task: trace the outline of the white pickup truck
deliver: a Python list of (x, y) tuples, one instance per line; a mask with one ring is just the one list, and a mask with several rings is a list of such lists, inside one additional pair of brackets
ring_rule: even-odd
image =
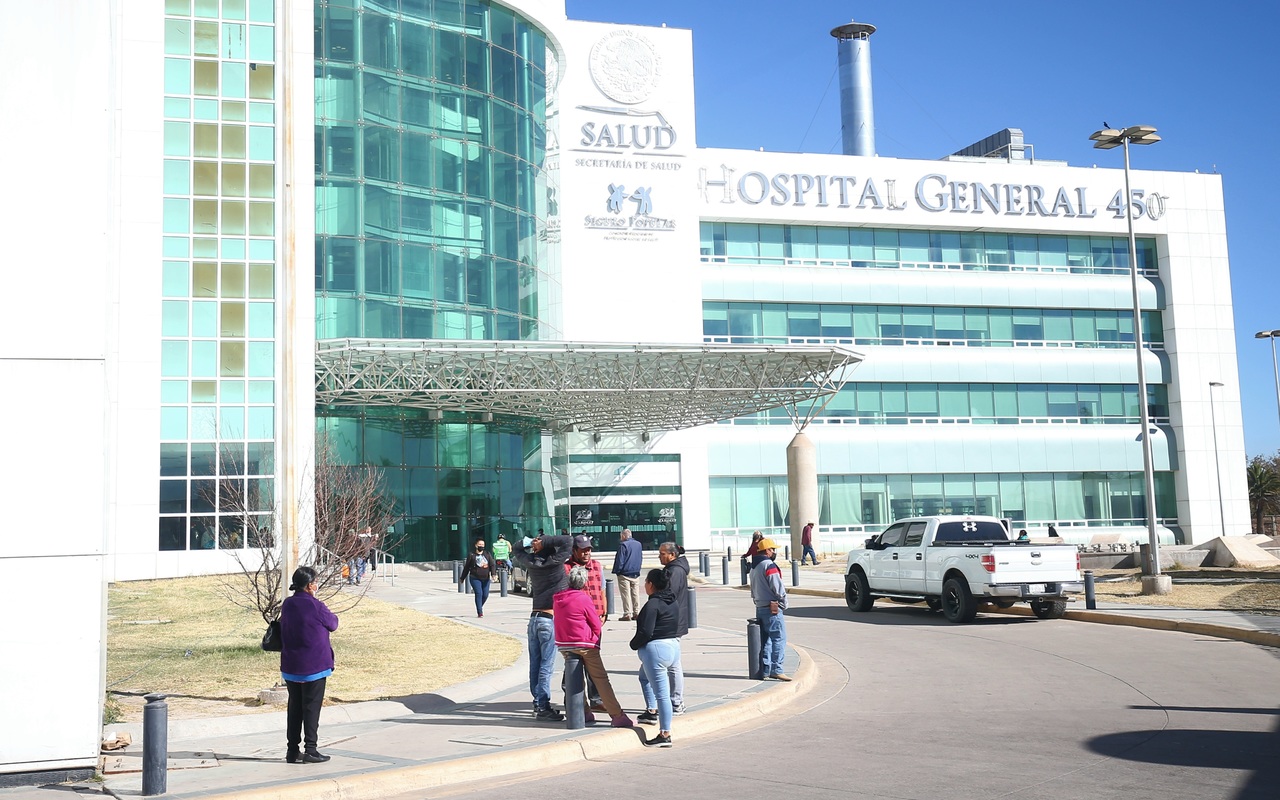
[(898, 520), (877, 536), (866, 540), (865, 546), (848, 552), (845, 595), (848, 607), (855, 612), (870, 611), (876, 598), (884, 597), (898, 602), (926, 602), (931, 610), (941, 609), (949, 622), (972, 622), (980, 604), (987, 601), (1005, 609), (1020, 601), (1029, 601), (1034, 615), (1041, 619), (1056, 619), (1064, 615), (1068, 594), (1084, 591), (1076, 546), (1012, 540), (1002, 521), (992, 517), (966, 516), (933, 516)]

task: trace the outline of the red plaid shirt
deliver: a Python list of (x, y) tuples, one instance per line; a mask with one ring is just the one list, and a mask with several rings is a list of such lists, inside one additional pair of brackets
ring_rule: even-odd
[[(602, 566), (600, 562), (593, 558), (585, 565), (589, 576), (585, 590), (592, 601), (599, 615), (603, 617), (606, 613), (606, 604), (604, 593)], [(570, 559), (565, 565), (566, 576), (574, 566), (580, 566)]]

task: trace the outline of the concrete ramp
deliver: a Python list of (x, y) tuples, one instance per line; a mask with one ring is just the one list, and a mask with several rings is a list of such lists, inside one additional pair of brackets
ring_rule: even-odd
[(1231, 537), (1219, 537), (1207, 542), (1194, 546), (1192, 550), (1208, 550), (1212, 552), (1212, 558), (1206, 563), (1220, 567), (1266, 567), (1280, 565), (1280, 559), (1250, 541), (1249, 537), (1233, 536)]

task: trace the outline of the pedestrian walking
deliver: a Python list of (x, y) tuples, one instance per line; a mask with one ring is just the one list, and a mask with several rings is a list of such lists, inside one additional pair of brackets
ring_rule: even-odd
[(814, 523), (810, 521), (803, 528), (801, 537), (802, 551), (801, 566), (805, 564), (807, 558), (812, 558), (813, 565), (819, 564), (813, 545), (813, 535)]
[(475, 541), (473, 552), (468, 554), (463, 568), (461, 578), (470, 582), (478, 618), (484, 618), (483, 608), (488, 599), (492, 577), (492, 570), (495, 557), (485, 551), (486, 541), (481, 537)]
[(646, 710), (637, 718), (645, 724), (657, 723), (660, 731), (651, 738), (644, 741), (645, 746), (668, 747), (672, 745), (671, 731), (673, 712), (670, 695), (669, 669), (680, 658), (680, 642), (678, 636), (678, 613), (673, 594), (669, 591), (667, 576), (663, 569), (651, 569), (646, 577), (644, 586), (648, 599), (638, 614), (636, 632), (630, 643), (631, 649), (638, 651), (645, 680), (640, 683), (645, 696)]
[[(624, 712), (613, 690), (603, 663), (600, 650), (602, 622), (596, 606), (588, 591), (590, 570), (581, 564), (573, 564), (568, 573), (568, 588), (556, 594), (553, 599), (555, 642), (561, 653), (567, 657), (573, 653), (579, 656), (592, 683), (598, 692), (602, 708), (611, 716), (611, 727), (633, 727), (634, 723)], [(587, 724), (594, 723), (594, 716), (589, 709), (584, 717)]]
[(315, 569), (303, 566), (294, 571), (290, 587), (293, 594), (283, 601), (280, 618), (281, 650), (280, 669), (288, 691), (286, 726), (287, 751), (285, 760), (289, 763), (321, 763), (331, 758), (318, 752), (318, 724), (328, 676), (333, 672), (335, 660), (329, 633), (338, 629), (338, 617), (315, 595), (317, 584)]
[(495, 565), (497, 569), (504, 569), (510, 574), (512, 564), (510, 559), (511, 547), (510, 543), (505, 537), (505, 533), (499, 533), (497, 539), (494, 543), (492, 549)]
[(643, 555), (641, 544), (632, 538), (632, 533), (628, 527), (621, 530), (619, 547), (616, 554), (612, 572), (617, 578), (623, 613), (619, 621), (627, 621), (636, 619), (639, 609), (639, 577), (642, 569)]
[(563, 714), (552, 707), (550, 699), (551, 680), (555, 665), (557, 649), (555, 644), (553, 599), (555, 595), (567, 587), (567, 576), (562, 566), (572, 553), (572, 538), (565, 536), (538, 537), (514, 543), (512, 558), (528, 571), (532, 608), (527, 630), (527, 639), (529, 654), (529, 679), (535, 717), (541, 721), (563, 721)]
[(783, 672), (786, 644), (785, 611), (787, 604), (787, 595), (780, 570), (775, 561), (777, 545), (767, 537), (759, 540), (757, 560), (751, 574), (751, 595), (756, 608), (756, 617), (761, 627), (763, 675), (769, 678), (782, 681), (791, 681), (790, 677)]

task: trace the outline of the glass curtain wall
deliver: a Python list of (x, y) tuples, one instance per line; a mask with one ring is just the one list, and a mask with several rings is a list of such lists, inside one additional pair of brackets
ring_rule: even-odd
[(164, 551), (234, 549), (259, 546), (256, 532), (270, 527), (274, 501), (276, 369), (276, 100), (274, 3), (270, 0), (164, 0), (164, 90), (161, 356), (158, 549)]
[[(820, 525), (882, 528), (895, 519), (913, 516), (957, 514), (988, 515), (1012, 519), (1016, 525), (1079, 524), (1090, 526), (1142, 525), (1145, 519), (1144, 480), (1141, 472), (1057, 472), (1049, 473), (1025, 473), (885, 475), (819, 475)], [(787, 481), (785, 476), (715, 477), (710, 479), (711, 527), (719, 529), (745, 529), (789, 526)], [(1173, 472), (1157, 472), (1155, 476), (1157, 515), (1163, 523), (1175, 522), (1177, 514)]]
[[(543, 299), (559, 278), (539, 239), (546, 228), (547, 39), (529, 20), (499, 5), (473, 0), (332, 0), (315, 4), (316, 320), (318, 338), (453, 339), (535, 339), (557, 335)], [(424, 413), (367, 407), (357, 411), (318, 408), (320, 430), (358, 443), (344, 457), (383, 467), (402, 513), (400, 556), (414, 561), (460, 557), (467, 537), (550, 525), (542, 475), (529, 475), (525, 464), (540, 466), (541, 435), (511, 419), (488, 425), (473, 424), (463, 417), (429, 421)]]

